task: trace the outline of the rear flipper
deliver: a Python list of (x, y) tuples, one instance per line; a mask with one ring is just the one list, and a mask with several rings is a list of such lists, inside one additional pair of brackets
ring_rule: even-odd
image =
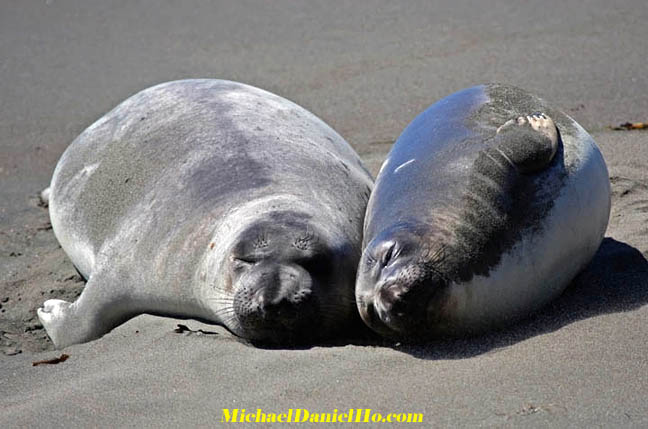
[(38, 317), (55, 345), (59, 349), (71, 345), (86, 342), (101, 337), (118, 325), (139, 314), (134, 308), (134, 302), (127, 297), (116, 293), (104, 284), (98, 284), (92, 275), (80, 297), (73, 303), (55, 299), (47, 300), (37, 311)]
[(558, 147), (559, 137), (558, 131), (553, 120), (543, 113), (537, 113), (526, 117), (522, 116), (508, 121), (497, 130), (496, 143), (495, 147), (523, 174), (531, 174), (539, 171), (547, 167), (554, 157)]

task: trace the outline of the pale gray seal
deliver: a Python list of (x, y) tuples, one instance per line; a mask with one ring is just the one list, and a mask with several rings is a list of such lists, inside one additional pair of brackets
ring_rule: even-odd
[(396, 141), (380, 171), (367, 208), (362, 255), (356, 287), (356, 299), (362, 318), (372, 329), (386, 336), (417, 341), (446, 336), (465, 336), (504, 326), (537, 310), (561, 293), (575, 276), (592, 258), (601, 242), (608, 223), (610, 208), (610, 185), (606, 166), (602, 156), (589, 134), (571, 118), (539, 98), (515, 87), (489, 83), (463, 90), (438, 101), (413, 120)]
[(54, 232), (62, 247), (88, 283), (75, 303), (48, 299), (37, 314), (57, 348), (95, 339), (132, 317), (144, 313), (199, 319), (223, 325), (239, 337), (261, 342), (309, 342), (348, 328), (355, 320), (361, 325), (354, 300), (354, 282), (360, 251), (363, 218), (373, 181), (355, 152), (334, 130), (308, 111), (287, 100), (263, 90), (235, 82), (203, 79), (163, 83), (131, 96), (84, 131), (64, 152), (52, 176), (49, 210)]

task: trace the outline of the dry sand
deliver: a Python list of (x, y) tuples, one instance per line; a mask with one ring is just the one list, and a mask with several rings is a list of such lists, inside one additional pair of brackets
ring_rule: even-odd
[[(378, 412), (420, 412), (428, 426), (607, 426), (648, 427), (648, 178), (648, 132), (607, 131), (607, 125), (648, 119), (647, 68), (648, 11), (643, 1), (550, 1), (523, 6), (515, 2), (369, 2), (239, 2), (117, 3), (49, 0), (0, 5), (0, 352), (0, 427), (159, 426), (209, 426), (219, 424), (223, 407), (283, 412), (296, 407), (320, 413), (366, 407)], [(56, 365), (31, 366), (33, 361), (57, 357), (35, 315), (35, 309), (47, 298), (75, 299), (84, 285), (53, 237), (46, 210), (38, 206), (37, 192), (46, 187), (59, 155), (78, 133), (129, 94), (158, 82), (189, 77), (213, 77), (244, 81), (290, 98), (323, 118), (353, 145), (375, 173), (394, 139), (417, 113), (442, 96), (477, 83), (496, 81), (512, 83), (536, 92), (562, 107), (591, 132), (607, 160), (613, 191), (613, 207), (607, 236), (593, 262), (554, 304), (518, 326), (476, 339), (439, 342), (422, 348), (391, 344), (345, 344), (297, 350), (263, 350), (244, 345), (219, 327), (146, 316), (135, 318), (97, 341), (64, 349), (69, 359)], [(178, 322), (213, 334), (172, 332)]]

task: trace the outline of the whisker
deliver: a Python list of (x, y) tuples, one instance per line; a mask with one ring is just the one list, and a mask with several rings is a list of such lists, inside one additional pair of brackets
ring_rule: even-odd
[[(235, 315), (225, 318), (223, 318), (222, 323), (225, 326), (233, 325), (238, 326), (240, 325)], [(236, 321), (236, 323), (231, 323), (234, 321)]]
[(227, 308), (223, 308), (218, 310), (214, 312), (214, 314), (219, 315), (231, 314), (235, 314), (235, 310), (233, 307), (229, 307)]
[(233, 293), (230, 291), (225, 289), (225, 288), (214, 286), (212, 286), (212, 290), (217, 293), (220, 293), (226, 295), (230, 295)]

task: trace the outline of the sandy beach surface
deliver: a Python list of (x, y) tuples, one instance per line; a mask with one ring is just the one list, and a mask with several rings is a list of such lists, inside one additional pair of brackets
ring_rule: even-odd
[[(648, 120), (648, 10), (643, 0), (544, 1), (528, 4), (512, 1), (257, 1), (44, 1), (0, 2), (0, 427), (203, 427), (220, 425), (224, 409), (284, 413), (296, 408), (315, 413), (368, 409), (375, 413), (422, 413), (424, 427), (648, 427), (648, 131), (612, 131), (608, 126)], [(258, 349), (237, 340), (220, 327), (145, 315), (135, 318), (99, 340), (54, 351), (34, 310), (49, 298), (75, 299), (84, 285), (54, 238), (46, 209), (39, 207), (37, 195), (48, 183), (59, 156), (76, 135), (127, 96), (159, 82), (193, 77), (225, 78), (255, 85), (297, 102), (326, 121), (351, 143), (375, 174), (394, 140), (416, 115), (434, 101), (461, 88), (492, 81), (511, 83), (540, 94), (580, 122), (598, 142), (608, 165), (613, 192), (610, 224), (604, 241), (593, 262), (554, 304), (517, 326), (479, 338), (438, 342), (416, 347), (396, 343), (363, 341), (298, 349)], [(58, 364), (32, 366), (32, 362), (59, 357), (63, 352), (70, 357)], [(174, 333), (177, 323), (188, 325), (192, 332)]]

